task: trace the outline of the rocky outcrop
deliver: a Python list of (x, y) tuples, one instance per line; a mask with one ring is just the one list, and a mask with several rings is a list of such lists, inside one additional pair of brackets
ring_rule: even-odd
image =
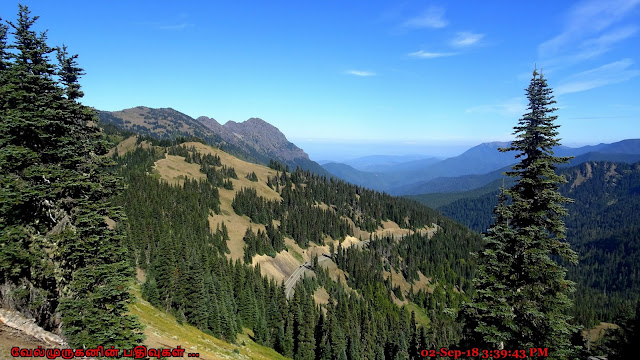
[(57, 335), (47, 331), (37, 325), (34, 319), (29, 319), (25, 317), (17, 311), (0, 308), (0, 322), (9, 327), (18, 330), (23, 334), (33, 337), (43, 342), (47, 345), (53, 347), (67, 347), (67, 345), (63, 338)]
[(288, 141), (284, 134), (276, 127), (259, 118), (252, 118), (240, 123), (229, 121), (221, 126), (215, 119), (202, 116), (196, 120), (200, 122), (219, 135), (228, 143), (241, 147), (247, 147), (270, 158), (279, 160), (286, 163), (298, 159), (302, 159), (309, 160), (308, 155), (294, 144)]

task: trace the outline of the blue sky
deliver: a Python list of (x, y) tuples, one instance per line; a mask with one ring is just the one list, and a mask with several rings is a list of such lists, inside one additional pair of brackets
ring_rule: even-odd
[[(278, 127), (292, 141), (308, 151), (313, 159), (354, 157), (369, 154), (427, 153), (441, 156), (452, 155), (480, 142), (510, 140), (512, 129), (527, 107), (524, 92), (536, 64), (545, 74), (556, 95), (561, 136), (565, 145), (591, 144), (640, 137), (640, 0), (540, 1), (248, 1), (23, 1), (39, 17), (38, 29), (48, 29), (50, 45), (66, 44), (88, 74), (82, 79), (85, 104), (104, 110), (118, 110), (135, 106), (170, 107), (194, 117), (205, 115), (222, 122), (259, 117)], [(0, 3), (0, 17), (14, 20), (18, 4), (5, 0)]]

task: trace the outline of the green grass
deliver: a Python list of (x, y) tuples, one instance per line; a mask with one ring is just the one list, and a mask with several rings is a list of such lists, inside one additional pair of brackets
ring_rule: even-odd
[(292, 249), (287, 248), (287, 251), (297, 260), (304, 263), (305, 262), (303, 256), (299, 253), (296, 251)]
[(425, 311), (415, 304), (411, 302), (409, 302), (409, 303), (403, 306), (408, 312), (414, 311), (415, 312), (416, 322), (417, 324), (422, 326), (426, 328), (428, 328), (430, 323), (430, 320)]
[(199, 359), (270, 359), (283, 360), (287, 359), (272, 349), (258, 344), (251, 340), (251, 330), (245, 329), (243, 333), (238, 335), (237, 344), (232, 344), (207, 334), (192, 326), (178, 324), (174, 316), (152, 306), (141, 298), (140, 289), (137, 285), (132, 288), (132, 293), (135, 301), (130, 307), (131, 313), (137, 316), (145, 327), (144, 331), (147, 338), (144, 343), (149, 348), (174, 348), (180, 345), (185, 351), (185, 359), (188, 353), (200, 353)]

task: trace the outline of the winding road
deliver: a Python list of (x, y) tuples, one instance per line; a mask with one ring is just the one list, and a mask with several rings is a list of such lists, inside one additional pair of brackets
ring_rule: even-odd
[[(295, 286), (300, 279), (304, 278), (304, 274), (308, 271), (313, 271), (311, 262), (305, 262), (296, 269), (285, 282), (285, 294), (287, 299), (291, 299), (294, 293)], [(331, 259), (329, 254), (323, 254), (318, 257), (318, 264)]]
[(309, 262), (305, 262), (296, 269), (285, 282), (285, 294), (287, 299), (291, 299), (296, 284), (304, 275), (306, 271), (311, 269), (311, 265)]

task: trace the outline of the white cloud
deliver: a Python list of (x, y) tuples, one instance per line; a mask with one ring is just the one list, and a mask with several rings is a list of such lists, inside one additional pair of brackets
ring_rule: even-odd
[(631, 36), (629, 29), (617, 33), (613, 32), (605, 35), (600, 34), (608, 28), (623, 19), (633, 8), (640, 4), (640, 0), (588, 0), (580, 3), (573, 7), (569, 12), (564, 22), (566, 25), (563, 31), (555, 37), (540, 44), (538, 48), (539, 55), (543, 58), (547, 58), (552, 57), (567, 51), (567, 49), (573, 49), (575, 44), (580, 44), (587, 47), (592, 46), (602, 49), (606, 49), (608, 45)]
[(623, 82), (640, 75), (640, 70), (630, 68), (633, 64), (632, 59), (624, 59), (619, 61), (614, 62), (601, 66), (597, 68), (578, 73), (569, 77), (557, 87), (555, 93), (559, 95), (584, 91), (603, 86)]
[(470, 46), (475, 44), (483, 38), (484, 34), (475, 33), (469, 32), (458, 32), (455, 38), (451, 41), (451, 45), (455, 47), (465, 47)]
[(345, 73), (352, 75), (363, 77), (368, 77), (377, 75), (376, 74), (376, 73), (368, 71), (353, 70), (349, 70)]
[(416, 52), (410, 53), (407, 55), (414, 57), (429, 59), (434, 58), (452, 56), (457, 55), (457, 53), (448, 52), (448, 53), (427, 52), (422, 50)]
[(580, 47), (581, 48), (580, 57), (585, 58), (593, 57), (609, 51), (613, 45), (634, 36), (638, 31), (638, 26), (624, 26), (626, 27), (616, 28), (597, 37), (585, 40)]
[(444, 16), (445, 12), (444, 8), (435, 6), (431, 6), (418, 16), (412, 18), (404, 22), (404, 27), (419, 28), (441, 28), (446, 27), (448, 23)]
[(617, 28), (602, 35), (596, 38), (589, 39), (583, 42), (582, 46), (586, 47), (605, 48), (611, 45), (624, 40), (636, 34), (638, 30), (638, 26), (624, 26), (626, 27)]
[(526, 112), (526, 99), (523, 97), (515, 97), (498, 104), (490, 104), (477, 106), (470, 108), (465, 111), (467, 113), (491, 113), (498, 114), (504, 116), (520, 116)]

